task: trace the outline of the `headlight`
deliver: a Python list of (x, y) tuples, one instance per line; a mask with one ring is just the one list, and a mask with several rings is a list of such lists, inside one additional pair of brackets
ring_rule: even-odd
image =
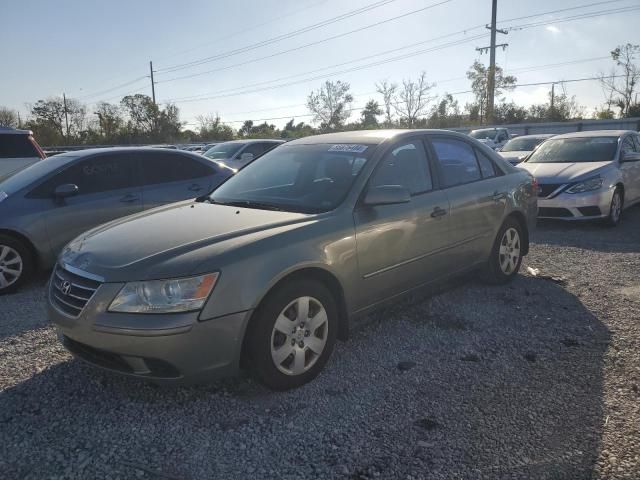
[(595, 177), (588, 179), (578, 183), (566, 190), (567, 193), (581, 193), (596, 190), (602, 187), (603, 181), (602, 177)]
[(199, 310), (203, 305), (216, 283), (219, 276), (218, 272), (195, 277), (127, 283), (121, 290), (109, 307), (109, 311), (116, 312), (141, 313), (169, 313)]

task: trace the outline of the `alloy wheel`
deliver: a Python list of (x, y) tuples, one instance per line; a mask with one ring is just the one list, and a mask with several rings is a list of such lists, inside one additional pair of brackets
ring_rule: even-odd
[(0, 245), (0, 289), (4, 289), (16, 283), (22, 274), (23, 268), (23, 261), (18, 251), (13, 248), (6, 245)]
[(612, 223), (618, 223), (621, 214), (622, 202), (620, 194), (617, 192), (615, 192), (612, 199), (610, 215)]
[(520, 257), (520, 239), (518, 231), (512, 227), (506, 230), (500, 242), (499, 255), (499, 262), (502, 272), (507, 275), (513, 274), (518, 264)]
[(317, 361), (324, 350), (328, 337), (328, 328), (329, 324), (326, 310), (320, 301), (312, 297), (305, 296), (297, 298), (288, 304), (281, 312), (277, 318), (271, 336), (271, 357), (278, 370), (288, 375), (300, 375), (308, 371)]

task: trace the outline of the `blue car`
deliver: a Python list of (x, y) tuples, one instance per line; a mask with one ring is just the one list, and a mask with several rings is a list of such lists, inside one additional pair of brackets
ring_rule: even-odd
[(23, 170), (0, 183), (0, 294), (13, 290), (26, 281), (36, 268), (47, 268), (53, 266), (56, 257), (65, 244), (88, 229), (115, 219), (169, 203), (191, 199), (209, 193), (235, 172), (231, 169), (200, 155), (178, 150), (131, 147), (127, 148), (92, 149), (56, 155)]

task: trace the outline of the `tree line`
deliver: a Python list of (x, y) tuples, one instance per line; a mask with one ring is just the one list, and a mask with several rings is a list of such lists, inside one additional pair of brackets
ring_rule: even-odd
[[(248, 119), (236, 130), (223, 122), (219, 114), (207, 114), (197, 117), (197, 128), (186, 129), (177, 106), (170, 103), (161, 108), (146, 94), (125, 95), (118, 104), (99, 102), (91, 109), (77, 99), (57, 97), (39, 100), (29, 106), (29, 117), (23, 121), (16, 111), (0, 106), (0, 126), (31, 129), (42, 145), (77, 145), (165, 143), (230, 140), (236, 138), (297, 138), (318, 133), (346, 130), (386, 128), (436, 128), (471, 127), (486, 124), (487, 88), (487, 67), (476, 60), (466, 73), (474, 100), (461, 106), (451, 93), (434, 95), (436, 84), (428, 81), (427, 73), (422, 72), (414, 79), (404, 79), (399, 83), (383, 80), (375, 83), (382, 102), (370, 98), (362, 108), (353, 108), (354, 98), (348, 83), (341, 81), (327, 81), (307, 96), (306, 104), (312, 123), (296, 122), (293, 117), (282, 129), (266, 122), (256, 124)], [(610, 72), (598, 74), (598, 80), (606, 95), (606, 102), (595, 110), (593, 118), (604, 119), (640, 116), (640, 104), (637, 99), (640, 68), (635, 61), (640, 54), (640, 46), (628, 43), (611, 50), (612, 65)], [(586, 108), (564, 93), (550, 94), (546, 102), (525, 107), (505, 100), (505, 94), (517, 88), (517, 77), (506, 74), (500, 66), (496, 66), (494, 119), (491, 124), (514, 124), (528, 122), (584, 120)]]

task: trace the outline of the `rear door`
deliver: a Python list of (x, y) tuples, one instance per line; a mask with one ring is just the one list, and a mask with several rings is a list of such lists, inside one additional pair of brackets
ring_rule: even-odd
[(446, 191), (451, 206), (450, 240), (456, 265), (466, 267), (478, 262), (489, 254), (496, 233), (500, 226), (506, 205), (507, 187), (501, 172), (490, 157), (466, 141), (451, 137), (429, 136), (431, 146), (435, 154), (441, 185)]
[(140, 159), (143, 188), (143, 206), (144, 210), (165, 204), (191, 199), (208, 193), (219, 183), (220, 179), (216, 182), (216, 178), (221, 175), (219, 166), (205, 158), (201, 160), (178, 152), (141, 152), (137, 154)]
[[(117, 218), (142, 211), (142, 195), (140, 183), (139, 170), (136, 159), (127, 153), (104, 153), (81, 159), (55, 175), (34, 189), (28, 196), (36, 198), (48, 198), (51, 202), (51, 209), (46, 212), (45, 221), (52, 253), (57, 254), (66, 243), (87, 230)], [(76, 195), (62, 199), (55, 199), (53, 193), (57, 187), (66, 184), (76, 184), (79, 190)]]
[(449, 206), (445, 192), (437, 190), (421, 137), (403, 140), (389, 148), (371, 176), (366, 188), (385, 185), (401, 185), (409, 189), (411, 196), (410, 202), (401, 204), (370, 206), (360, 204), (354, 211), (357, 250), (361, 284), (358, 308), (363, 308), (399, 293), (442, 276), (447, 269), (445, 253), (449, 220)]
[(35, 143), (28, 134), (4, 134), (0, 133), (0, 181), (14, 174), (40, 160), (42, 156)]

